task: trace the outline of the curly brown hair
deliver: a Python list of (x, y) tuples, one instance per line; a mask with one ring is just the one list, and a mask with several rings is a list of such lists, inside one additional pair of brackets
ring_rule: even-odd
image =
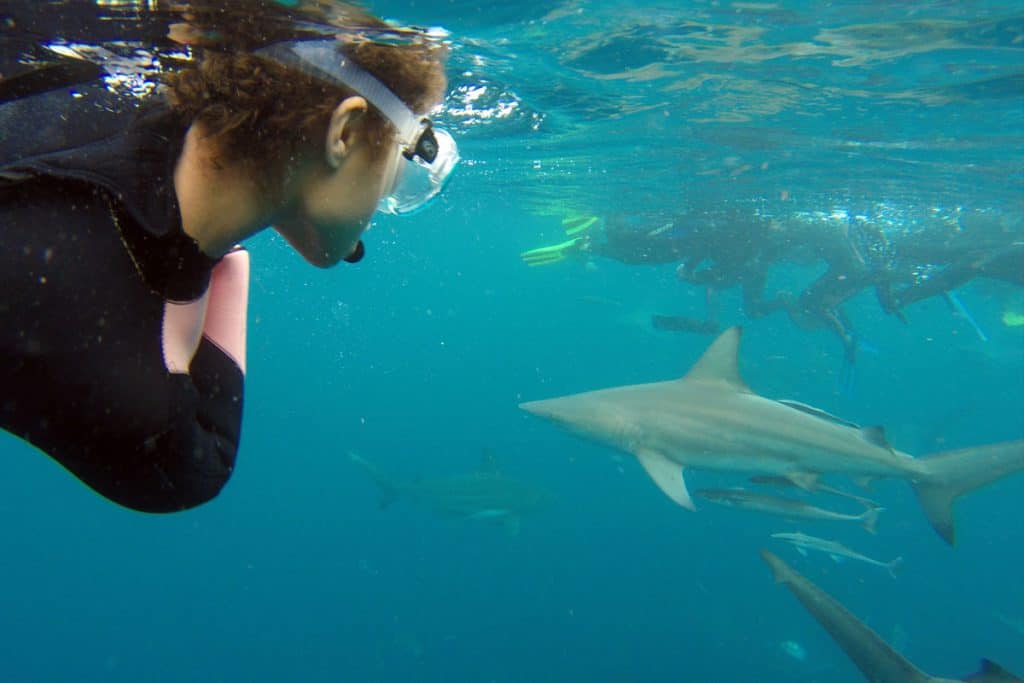
[[(390, 25), (349, 4), (337, 2), (299, 2), (295, 8), (266, 0), (222, 0), (189, 4), (183, 15), (185, 21), (172, 27), (171, 38), (194, 47), (199, 59), (167, 77), (167, 95), (172, 107), (188, 121), (201, 124), (209, 139), (215, 143), (219, 162), (244, 164), (265, 187), (271, 188), (286, 176), (295, 160), (322, 147), (331, 114), (341, 99), (357, 94), (349, 88), (333, 84), (251, 53), (256, 49), (281, 41), (324, 36), (334, 28), (348, 36), (393, 29)], [(381, 81), (415, 112), (423, 115), (442, 100), (447, 83), (444, 68), (446, 47), (414, 33), (411, 38), (398, 42), (375, 42), (371, 39), (338, 40), (339, 55), (350, 59)], [(395, 131), (390, 122), (371, 105), (362, 123), (374, 149), (382, 149)]]

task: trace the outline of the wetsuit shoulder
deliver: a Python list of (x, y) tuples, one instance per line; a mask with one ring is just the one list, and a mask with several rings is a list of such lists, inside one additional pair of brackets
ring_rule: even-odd
[[(0, 386), (4, 386), (4, 401), (0, 403), (0, 425), (47, 453), (94, 490), (127, 507), (156, 513), (190, 508), (214, 497), (232, 473), (240, 433), (244, 377), (239, 362), (206, 336), (199, 337), (185, 371), (171, 372), (165, 357), (168, 311), (184, 305), (172, 303), (211, 298), (211, 275), (221, 264), (167, 247), (184, 236), (179, 225), (165, 235), (155, 235), (139, 219), (147, 214), (130, 209), (129, 185), (121, 185), (123, 195), (76, 174), (36, 173), (8, 183), (0, 192), (0, 287), (6, 294), (0, 310)], [(164, 177), (167, 155), (133, 169), (153, 172), (138, 179), (140, 186)], [(118, 161), (113, 149), (108, 149), (104, 164)], [(136, 157), (122, 157), (125, 173)]]

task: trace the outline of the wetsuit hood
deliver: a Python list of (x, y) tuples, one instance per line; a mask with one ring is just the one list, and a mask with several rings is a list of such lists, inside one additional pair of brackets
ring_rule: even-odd
[[(181, 151), (188, 126), (158, 97), (152, 97), (135, 110), (125, 112), (97, 111), (96, 104), (85, 100), (80, 107), (96, 111), (89, 125), (72, 126), (66, 123), (58, 132), (45, 128), (42, 134), (22, 136), (13, 144), (0, 147), (0, 180), (22, 180), (28, 177), (48, 176), (82, 181), (105, 189), (153, 236), (160, 237), (180, 229), (180, 215), (173, 187), (173, 170)], [(22, 118), (26, 125), (34, 123), (32, 118)]]

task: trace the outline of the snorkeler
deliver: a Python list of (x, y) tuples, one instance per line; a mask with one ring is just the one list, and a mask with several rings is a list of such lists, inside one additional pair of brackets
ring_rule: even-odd
[(1024, 240), (1004, 246), (982, 249), (967, 250), (950, 256), (949, 262), (937, 266), (913, 283), (893, 292), (886, 304), (887, 312), (898, 313), (911, 304), (935, 296), (943, 296), (977, 278), (985, 278), (1003, 281), (1019, 287), (1024, 287)]
[(650, 265), (672, 263), (682, 260), (689, 238), (676, 228), (674, 222), (668, 221), (652, 229), (637, 224), (637, 217), (613, 215), (604, 220), (596, 216), (584, 215), (573, 215), (561, 221), (567, 240), (556, 244), (531, 249), (519, 255), (525, 263), (532, 266), (553, 264), (573, 255), (585, 257), (598, 256), (633, 265)]
[(191, 3), (170, 28), (169, 37), (190, 49), (193, 59), (164, 76), (165, 84), (133, 103), (128, 95), (113, 96), (100, 80), (52, 90), (53, 78), (20, 80), (0, 106), (0, 276), (4, 293), (0, 330), (0, 426), (44, 451), (98, 493), (126, 507), (147, 512), (168, 512), (194, 507), (217, 495), (233, 472), (241, 432), (249, 259), (239, 243), (272, 225), (309, 263), (324, 268), (365, 255), (361, 237), (376, 209), (400, 215), (420, 208), (440, 191), (458, 156), (452, 139), (423, 116), (443, 98), (445, 48), (416, 30), (399, 29), (341, 3), (275, 3), (235, 0)]
[(559, 262), (569, 256), (598, 256), (631, 265), (658, 265), (678, 263), (676, 273), (679, 280), (704, 288), (707, 312), (704, 319), (675, 315), (653, 315), (650, 322), (658, 330), (714, 334), (720, 331), (716, 307), (717, 292), (737, 286), (741, 287), (745, 313), (754, 319), (785, 309), (787, 301), (781, 294), (767, 299), (765, 292), (768, 269), (783, 257), (787, 247), (774, 221), (736, 209), (717, 209), (697, 210), (672, 217), (614, 214), (598, 225), (593, 221), (584, 222), (587, 232), (566, 230), (567, 241), (523, 252), (521, 256), (528, 265), (546, 265)]
[(676, 221), (686, 227), (687, 242), (679, 247), (684, 258), (676, 270), (678, 280), (703, 288), (705, 292), (705, 319), (701, 320), (678, 316), (652, 315), (652, 326), (661, 330), (714, 334), (720, 331), (717, 306), (718, 292), (737, 287), (741, 288), (743, 312), (752, 319), (761, 318), (783, 309), (788, 303), (781, 293), (767, 299), (765, 292), (769, 268), (781, 258), (785, 248), (774, 222), (761, 216), (744, 214), (736, 210), (702, 213), (698, 218), (682, 217)]

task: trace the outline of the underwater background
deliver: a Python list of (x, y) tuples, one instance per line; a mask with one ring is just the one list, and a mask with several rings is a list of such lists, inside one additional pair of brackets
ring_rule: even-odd
[[(199, 509), (162, 517), (129, 512), (103, 500), (34, 449), (1, 433), (0, 678), (11, 681), (648, 681), (860, 682), (859, 672), (770, 573), (756, 552), (767, 546), (843, 602), (918, 666), (934, 675), (963, 677), (985, 656), (1024, 672), (1024, 476), (1009, 477), (957, 503), (958, 546), (950, 548), (931, 530), (908, 486), (898, 480), (875, 483), (870, 494), (885, 505), (877, 537), (840, 523), (791, 521), (703, 504), (696, 514), (678, 508), (653, 485), (636, 462), (522, 413), (519, 401), (682, 376), (712, 338), (656, 331), (649, 322), (655, 311), (703, 316), (704, 292), (677, 281), (673, 266), (631, 266), (597, 258), (528, 268), (519, 253), (565, 239), (561, 220), (572, 215), (659, 217), (697, 205), (751, 207), (777, 215), (808, 211), (866, 212), (893, 220), (973, 208), (1020, 219), (1024, 211), (1024, 14), (1015, 2), (614, 2), (610, 0), (500, 3), (395, 0), (367, 5), (380, 16), (449, 30), (451, 95), (438, 117), (458, 138), (463, 161), (441, 199), (412, 218), (380, 217), (366, 239), (367, 259), (324, 272), (309, 267), (274, 235), (253, 239), (245, 424), (236, 473), (222, 495)], [(832, 334), (796, 328), (784, 314), (748, 321), (734, 291), (720, 305), (722, 323), (745, 325), (739, 365), (748, 384), (761, 395), (800, 400), (865, 425), (884, 425), (894, 446), (913, 455), (1024, 437), (1024, 325), (1024, 291), (979, 279), (957, 291), (968, 317), (934, 297), (909, 307), (907, 324), (884, 314), (868, 292), (846, 306), (866, 344), (852, 391), (840, 388), (842, 349)], [(504, 473), (553, 493), (554, 501), (523, 518), (517, 534), (482, 519), (452, 519), (403, 500), (381, 510), (375, 486), (347, 456), (351, 451), (410, 481), (474, 471), (489, 451)], [(797, 529), (839, 540), (874, 558), (906, 560), (895, 579), (876, 567), (797, 554), (768, 535)], [(770, 287), (800, 290), (822, 270), (815, 264), (773, 270)], [(694, 470), (690, 489), (736, 482)]]

